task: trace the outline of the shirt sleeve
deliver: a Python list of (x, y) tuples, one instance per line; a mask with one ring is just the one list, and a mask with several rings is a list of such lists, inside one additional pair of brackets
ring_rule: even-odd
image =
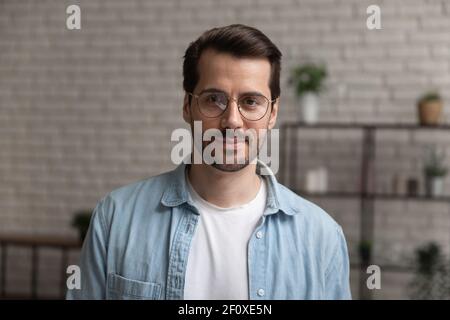
[(337, 239), (336, 241), (334, 255), (327, 270), (325, 277), (325, 299), (330, 300), (347, 300), (352, 299), (351, 294), (349, 276), (349, 260), (346, 241), (341, 227), (339, 226), (337, 230)]
[(71, 300), (84, 299), (82, 300), (93, 299), (105, 299), (106, 277), (106, 254), (107, 250), (106, 243), (106, 224), (104, 218), (104, 198), (97, 203), (94, 210), (86, 236), (81, 250), (79, 262), (80, 273), (81, 279), (80, 284), (80, 288), (68, 289), (66, 293), (66, 299)]

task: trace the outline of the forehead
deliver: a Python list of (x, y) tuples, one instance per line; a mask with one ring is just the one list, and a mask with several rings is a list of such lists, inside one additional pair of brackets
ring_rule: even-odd
[(220, 89), (230, 93), (238, 93), (248, 91), (258, 91), (270, 97), (270, 90), (269, 86), (271, 67), (267, 58), (250, 58), (236, 57), (228, 53), (219, 52), (212, 49), (207, 49), (202, 53), (198, 64), (199, 80), (196, 87), (196, 91), (212, 88)]

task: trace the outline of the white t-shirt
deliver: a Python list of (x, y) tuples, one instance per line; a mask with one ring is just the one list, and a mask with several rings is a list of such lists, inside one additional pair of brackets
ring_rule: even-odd
[(246, 204), (230, 208), (222, 208), (205, 201), (193, 188), (186, 176), (190, 196), (195, 206), (199, 210), (200, 216), (192, 241), (188, 259), (185, 280), (184, 299), (189, 300), (219, 300), (227, 300), (231, 299), (242, 300), (249, 300), (248, 285), (248, 275), (247, 248), (248, 242), (255, 228), (259, 223), (265, 209), (267, 194), (265, 182), (261, 179), (261, 186), (255, 198)]

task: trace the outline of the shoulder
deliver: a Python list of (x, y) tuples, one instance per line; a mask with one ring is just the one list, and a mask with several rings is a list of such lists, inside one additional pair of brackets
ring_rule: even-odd
[(309, 200), (308, 200), (297, 194), (282, 184), (278, 183), (278, 188), (280, 197), (279, 202), (284, 201), (283, 206), (292, 210), (297, 213), (297, 215), (303, 222), (309, 225), (317, 225), (323, 228), (332, 229), (339, 229), (340, 226), (334, 219), (331, 215), (318, 205)]
[(280, 198), (287, 202), (289, 207), (294, 208), (299, 212), (293, 216), (293, 226), (296, 232), (305, 243), (310, 243), (314, 244), (314, 251), (320, 258), (326, 267), (326, 273), (328, 273), (330, 266), (333, 266), (332, 261), (339, 259), (344, 262), (348, 260), (347, 247), (344, 233), (342, 228), (331, 215), (318, 205), (300, 196), (279, 183)]
[(121, 220), (127, 216), (130, 217), (144, 211), (149, 212), (154, 212), (159, 205), (164, 191), (172, 181), (173, 171), (168, 171), (155, 176), (150, 177), (116, 188), (102, 197), (97, 204), (96, 211), (99, 211), (100, 216), (104, 220), (106, 224), (109, 224), (113, 218), (117, 218)]
[(164, 192), (166, 186), (170, 183), (173, 171), (168, 171), (155, 176), (150, 177), (137, 181), (131, 183), (117, 188), (111, 191), (108, 195), (113, 200), (121, 203), (125, 203), (131, 200), (133, 201), (140, 198), (146, 198), (151, 194), (153, 199)]

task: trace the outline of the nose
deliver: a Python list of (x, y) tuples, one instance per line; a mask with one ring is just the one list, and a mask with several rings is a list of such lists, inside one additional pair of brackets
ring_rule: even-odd
[(228, 107), (222, 115), (221, 120), (221, 126), (224, 128), (229, 128), (233, 129), (242, 127), (243, 125), (243, 121), (236, 100), (230, 99)]

